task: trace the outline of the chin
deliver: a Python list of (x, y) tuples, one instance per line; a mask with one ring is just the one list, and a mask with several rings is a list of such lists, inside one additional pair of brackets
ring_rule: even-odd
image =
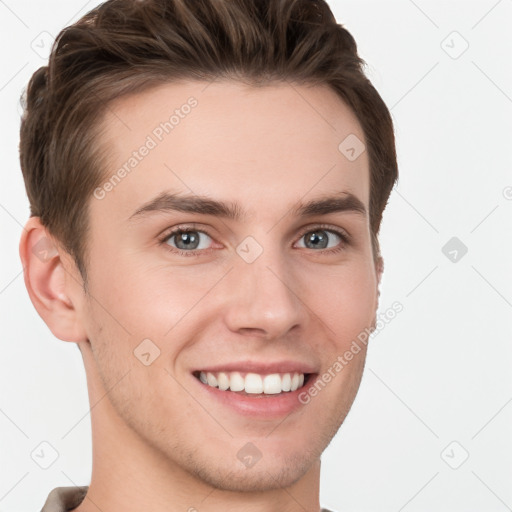
[(216, 489), (235, 492), (260, 492), (281, 489), (291, 486), (303, 477), (317, 459), (309, 457), (307, 453), (301, 453), (294, 456), (272, 460), (264, 460), (264, 456), (250, 468), (238, 463), (236, 468), (230, 467), (226, 464), (226, 459), (223, 459), (221, 464), (201, 465), (195, 465), (191, 472), (199, 479)]

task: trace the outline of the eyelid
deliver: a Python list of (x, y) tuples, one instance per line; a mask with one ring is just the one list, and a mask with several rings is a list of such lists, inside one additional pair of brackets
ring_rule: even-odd
[(206, 228), (202, 229), (198, 223), (185, 223), (183, 224), (179, 224), (172, 227), (169, 227), (165, 229), (157, 236), (160, 240), (169, 238), (172, 234), (176, 234), (176, 232), (187, 231), (196, 231), (204, 233), (210, 236)]
[(344, 229), (338, 226), (331, 225), (327, 224), (317, 223), (313, 223), (312, 225), (306, 226), (299, 231), (299, 238), (312, 231), (319, 230), (324, 230), (333, 232), (339, 236), (347, 243), (351, 242), (352, 238), (350, 234)]

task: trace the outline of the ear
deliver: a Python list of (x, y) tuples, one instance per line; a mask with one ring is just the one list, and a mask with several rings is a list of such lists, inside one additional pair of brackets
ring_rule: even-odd
[(73, 291), (79, 288), (76, 283), (76, 279), (64, 265), (64, 251), (55, 242), (53, 238), (41, 223), (39, 217), (31, 217), (26, 224), (21, 237), (19, 247), (19, 252), (23, 267), (25, 284), (31, 300), (38, 313), (54, 335), (64, 341), (78, 342), (87, 340), (85, 330), (81, 324), (79, 312), (71, 299)]
[[(381, 286), (380, 285), (381, 280), (384, 268), (384, 262), (383, 257), (379, 255), (375, 264), (377, 280), (377, 287)], [(380, 290), (379, 293), (380, 295)]]
[(374, 319), (372, 323), (372, 330), (376, 328), (377, 312), (379, 304), (380, 290), (380, 285), (384, 268), (384, 262), (382, 256), (379, 255), (375, 263), (375, 270), (377, 279), (376, 284), (377, 290), (374, 308), (375, 314)]

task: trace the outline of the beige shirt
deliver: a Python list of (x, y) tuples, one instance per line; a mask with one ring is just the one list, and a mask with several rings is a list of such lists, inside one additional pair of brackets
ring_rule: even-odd
[(88, 486), (83, 486), (79, 487), (57, 487), (51, 491), (41, 511), (42, 512), (66, 512), (75, 508), (83, 501), (88, 490)]
[[(57, 487), (51, 491), (41, 511), (42, 512), (67, 512), (77, 507), (84, 499), (88, 489), (88, 486), (83, 486), (79, 487)], [(322, 507), (321, 512), (331, 512), (331, 511)]]

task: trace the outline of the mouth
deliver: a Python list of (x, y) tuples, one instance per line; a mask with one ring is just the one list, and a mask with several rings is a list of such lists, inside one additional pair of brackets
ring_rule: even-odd
[(307, 385), (315, 374), (311, 373), (292, 372), (278, 373), (268, 373), (264, 374), (248, 372), (232, 371), (194, 371), (193, 376), (205, 386), (224, 392), (254, 398), (278, 397), (287, 394), (291, 394), (299, 390)]
[(313, 385), (319, 376), (318, 370), (319, 366), (304, 362), (283, 359), (271, 361), (234, 361), (207, 367), (197, 367), (191, 371), (191, 377), (197, 384), (196, 388), (199, 396), (205, 399), (203, 403), (207, 408), (209, 403), (213, 409), (220, 406), (227, 415), (245, 416), (252, 420), (273, 421), (281, 421), (286, 417), (303, 409), (308, 402), (301, 400), (306, 388)]

